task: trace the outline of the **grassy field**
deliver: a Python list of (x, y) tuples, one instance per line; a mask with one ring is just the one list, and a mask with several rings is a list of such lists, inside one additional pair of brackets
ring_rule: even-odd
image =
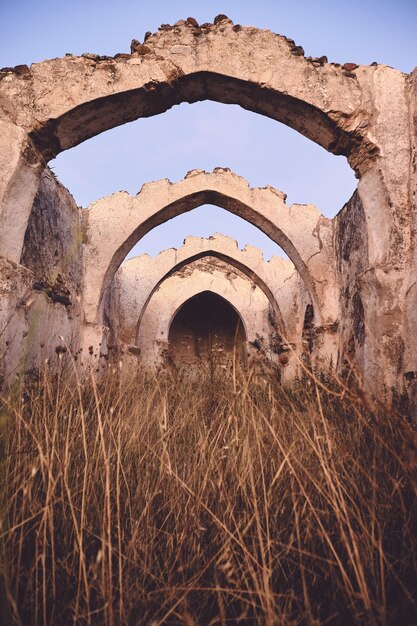
[(270, 374), (237, 373), (232, 377), (202, 372), (197, 382), (167, 373), (152, 377), (139, 372), (128, 376), (112, 370), (105, 380), (80, 383), (64, 368), (59, 373), (44, 372), (41, 379), (2, 397), (2, 586), (0, 599), (3, 624), (37, 625), (246, 624), (286, 625), (313, 624), (416, 625), (417, 619), (417, 435), (402, 415), (365, 402), (360, 391), (351, 392), (339, 381), (307, 376), (286, 390)]

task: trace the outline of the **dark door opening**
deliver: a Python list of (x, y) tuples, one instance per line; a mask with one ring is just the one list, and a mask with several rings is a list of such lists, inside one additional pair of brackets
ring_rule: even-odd
[(244, 365), (246, 358), (246, 334), (241, 318), (233, 307), (223, 298), (211, 292), (206, 291), (192, 297), (181, 307), (172, 320), (169, 332), (169, 351), (171, 360), (177, 367), (195, 365), (205, 361), (212, 365), (230, 367), (234, 362)]

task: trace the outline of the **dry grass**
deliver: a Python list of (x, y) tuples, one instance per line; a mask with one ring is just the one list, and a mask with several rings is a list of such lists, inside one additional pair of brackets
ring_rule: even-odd
[(404, 418), (364, 404), (359, 394), (353, 395), (335, 381), (316, 382), (308, 377), (289, 390), (252, 372), (229, 379), (223, 376), (202, 377), (197, 381), (178, 380), (167, 374), (153, 378), (139, 373), (122, 380), (116, 372), (98, 384), (93, 380), (77, 385), (65, 371), (52, 375), (46, 371), (41, 380), (2, 400), (2, 410), (9, 418), (3, 429), (3, 505), (2, 538), (7, 564), (4, 588), (13, 624), (59, 625), (64, 624), (239, 624), (390, 624), (417, 624), (416, 435)]

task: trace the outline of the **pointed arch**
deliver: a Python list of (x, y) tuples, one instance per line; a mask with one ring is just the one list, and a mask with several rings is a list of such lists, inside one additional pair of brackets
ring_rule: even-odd
[[(60, 153), (100, 133), (130, 121), (159, 114), (180, 103), (207, 100), (239, 105), (243, 108), (270, 117), (291, 127), (332, 153), (345, 155), (357, 174), (361, 175), (368, 170), (378, 150), (371, 139), (369, 113), (365, 105), (367, 95), (356, 75), (335, 64), (316, 64), (305, 58), (293, 41), (268, 31), (249, 27), (234, 26), (228, 19), (197, 29), (185, 23), (166, 28), (148, 38), (145, 45), (133, 55), (118, 55), (114, 58), (91, 55), (82, 57), (68, 56), (35, 64), (19, 72), (7, 71), (0, 84), (0, 101), (4, 110), (4, 126), (2, 136), (12, 156), (5, 164), (0, 187), (2, 202), (0, 237), (0, 254), (16, 262), (20, 260), (25, 230), (42, 170), (46, 162)], [(31, 89), (25, 88), (29, 80)]]
[(321, 324), (325, 320), (335, 320), (338, 308), (336, 267), (333, 248), (333, 222), (322, 215), (317, 208), (311, 205), (285, 205), (285, 194), (271, 187), (262, 188), (251, 188), (245, 180), (226, 169), (217, 168), (211, 173), (192, 170), (182, 181), (172, 183), (166, 179), (144, 185), (136, 196), (121, 192), (100, 200), (90, 206), (86, 213), (87, 231), (87, 244), (85, 250), (85, 317), (89, 323), (102, 323), (104, 308), (115, 273), (130, 250), (149, 230), (176, 216), (204, 204), (214, 204), (239, 216), (256, 226), (280, 246), (291, 260), (303, 280), (316, 313), (317, 324)]
[(236, 276), (233, 285), (228, 281), (223, 270), (219, 269), (208, 272), (204, 269), (194, 268), (189, 276), (184, 277), (179, 274), (173, 274), (166, 279), (154, 293), (145, 309), (138, 335), (137, 347), (139, 348), (142, 362), (147, 365), (158, 364), (167, 345), (170, 325), (176, 314), (182, 305), (191, 298), (204, 292), (212, 292), (223, 298), (235, 309), (242, 321), (247, 340), (252, 341), (256, 339), (257, 334), (266, 335), (270, 326), (268, 317), (269, 305), (268, 299), (259, 287), (255, 286), (252, 282), (241, 276)]

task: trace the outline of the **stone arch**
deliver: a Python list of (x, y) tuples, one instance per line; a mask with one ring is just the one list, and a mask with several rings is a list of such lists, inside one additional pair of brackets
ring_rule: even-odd
[[(197, 253), (184, 260), (179, 262), (163, 276), (158, 281), (153, 288), (146, 299), (142, 308), (139, 314), (136, 329), (136, 338), (138, 335), (142, 318), (146, 310), (148, 304), (153, 295), (164, 281), (170, 276), (176, 272), (189, 264), (206, 257), (212, 257), (217, 258), (240, 270), (244, 274), (252, 280), (254, 284), (258, 286), (267, 297), (276, 320), (278, 328), (284, 337), (286, 337), (286, 325), (280, 307), (268, 285), (256, 274), (245, 265), (235, 259), (230, 257), (226, 254), (217, 251), (207, 250), (209, 251)], [(289, 271), (293, 272), (292, 267)]]
[(295, 45), (293, 41), (269, 31), (235, 25), (225, 19), (198, 29), (182, 21), (147, 38), (145, 45), (132, 55), (121, 54), (113, 58), (88, 55), (82, 57), (68, 56), (5, 72), (1, 77), (0, 98), (2, 109), (3, 140), (10, 144), (0, 190), (2, 204), (0, 254), (19, 263), (26, 226), (42, 169), (49, 159), (99, 133), (136, 119), (162, 113), (176, 104), (208, 99), (220, 102), (238, 104), (244, 108), (270, 117), (291, 127), (335, 154), (344, 154), (359, 175), (367, 171), (377, 151), (369, 132), (370, 116), (365, 105), (369, 89), (369, 75), (365, 76), (365, 87), (356, 74), (335, 64), (317, 63), (304, 57), (302, 48)]
[(315, 310), (318, 324), (328, 323), (336, 318), (338, 309), (337, 284), (333, 246), (333, 222), (324, 217), (314, 205), (293, 205), (288, 207), (285, 203), (285, 194), (270, 187), (262, 188), (251, 188), (245, 180), (226, 169), (216, 168), (212, 173), (196, 170), (188, 173), (186, 178), (176, 183), (172, 183), (166, 179), (144, 185), (135, 198), (123, 191), (102, 199), (91, 205), (86, 214), (88, 244), (85, 249), (85, 319), (91, 323), (102, 323), (105, 299), (116, 271), (130, 250), (149, 230), (175, 216), (204, 204), (215, 204), (247, 220), (259, 228), (280, 246), (290, 258), (303, 280)]
[[(235, 309), (242, 321), (246, 336), (248, 341), (254, 340), (257, 333), (262, 333), (269, 324), (268, 320), (269, 300), (262, 290), (246, 278), (236, 277), (237, 285), (232, 287), (225, 277), (224, 271), (216, 270), (209, 272), (199, 269), (194, 269), (190, 277), (184, 278), (174, 274), (168, 277), (153, 294), (144, 313), (139, 331), (137, 344), (144, 363), (158, 363), (162, 352), (167, 346), (169, 328), (176, 313), (182, 305), (192, 297), (198, 294), (209, 291), (222, 297)], [(177, 287), (182, 283), (184, 288)]]
[[(217, 233), (209, 238), (187, 237), (182, 248), (164, 250), (155, 257), (143, 255), (126, 260), (116, 273), (113, 294), (122, 299), (121, 308), (132, 313), (130, 317), (124, 319), (125, 335), (121, 340), (131, 342), (137, 338), (139, 326), (146, 306), (153, 294), (165, 279), (189, 263), (207, 256), (218, 258), (238, 269), (260, 287), (270, 302), (280, 333), (285, 337), (292, 337), (295, 316), (293, 307), (296, 292), (301, 289), (300, 279), (291, 261), (278, 257), (272, 257), (268, 262), (264, 261), (261, 250), (247, 244), (242, 251), (234, 239)], [(108, 315), (111, 317), (112, 306)]]

